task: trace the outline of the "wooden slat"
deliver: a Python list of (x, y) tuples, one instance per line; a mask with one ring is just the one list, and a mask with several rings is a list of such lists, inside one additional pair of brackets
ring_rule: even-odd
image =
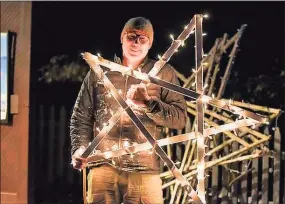
[(274, 137), (274, 151), (278, 154), (274, 157), (274, 161), (273, 184), (273, 203), (279, 203), (281, 198), (280, 186), (280, 176), (281, 172), (280, 165), (281, 160), (280, 156), (281, 146), (281, 135), (279, 127), (277, 127), (275, 128)]
[[(238, 182), (234, 182), (231, 187), (231, 196), (232, 202), (233, 204), (237, 204), (238, 202)], [(234, 142), (232, 146), (232, 152), (237, 151), (239, 147), (237, 146), (239, 146), (237, 142)], [(232, 168), (237, 169), (238, 169), (238, 164), (236, 164), (238, 163), (234, 164), (233, 163)]]
[(62, 181), (64, 174), (65, 159), (64, 150), (65, 138), (67, 134), (66, 130), (67, 124), (67, 120), (66, 122), (67, 117), (66, 116), (66, 112), (65, 107), (61, 107), (60, 112), (59, 123), (58, 146), (57, 169), (57, 175), (61, 180)]
[[(220, 193), (221, 197), (221, 204), (226, 204), (230, 202), (228, 195), (229, 179), (229, 172), (226, 168), (222, 168), (222, 178), (221, 176), (222, 182), (222, 188)], [(224, 150), (223, 154), (225, 155), (229, 154), (229, 148), (227, 145), (224, 149)], [(224, 133), (223, 136), (223, 142), (222, 140), (223, 144), (226, 140), (226, 137)], [(224, 165), (227, 167), (227, 164)]]
[(251, 183), (252, 181), (251, 197), (252, 202), (250, 203), (255, 204), (259, 203), (258, 202), (258, 174), (261, 172), (258, 172), (258, 165), (259, 159), (253, 159), (252, 163), (252, 167), (254, 170), (252, 172), (252, 179)]
[[(241, 193), (240, 197), (241, 203), (245, 204), (249, 203), (247, 201), (247, 189), (248, 187), (247, 182), (248, 178), (247, 180), (248, 175), (247, 174), (245, 175), (241, 178), (240, 184), (241, 182)], [(242, 168), (241, 166), (242, 173), (246, 173), (247, 169), (248, 169), (247, 165), (248, 161), (244, 161), (240, 162), (242, 163)]]
[[(218, 172), (218, 166), (214, 166), (213, 168), (212, 166), (212, 173), (211, 177), (212, 181), (211, 193), (212, 197), (211, 200), (211, 204), (216, 204), (218, 199), (218, 181), (219, 177)], [(217, 159), (217, 156), (215, 152), (212, 157), (212, 161), (213, 160)], [(214, 143), (212, 146), (214, 147)], [(213, 142), (212, 140), (211, 142)]]
[(44, 107), (45, 106), (41, 105), (39, 107), (39, 128), (38, 132), (39, 130), (38, 137), (38, 145), (37, 152), (39, 152), (39, 157), (40, 159), (39, 164), (40, 168), (44, 162), (45, 161), (43, 157), (44, 147), (44, 127), (45, 123), (44, 116)]
[(48, 172), (48, 181), (49, 183), (53, 183), (54, 179), (54, 169), (55, 167), (54, 162), (55, 138), (55, 110), (54, 106), (52, 106), (49, 113), (49, 120), (48, 125), (49, 123), (48, 138), (48, 166), (47, 164)]
[[(268, 199), (268, 192), (269, 186), (268, 182), (269, 176), (269, 160), (268, 156), (264, 156), (263, 158), (262, 167), (262, 203), (267, 204), (269, 200)], [(265, 127), (264, 133), (268, 135), (269, 134), (269, 130), (268, 127)], [(268, 142), (267, 143), (268, 145)]]

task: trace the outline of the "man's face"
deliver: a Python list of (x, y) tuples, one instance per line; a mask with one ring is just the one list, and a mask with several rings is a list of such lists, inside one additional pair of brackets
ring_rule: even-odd
[(122, 41), (122, 47), (124, 55), (127, 59), (131, 60), (135, 60), (139, 61), (144, 59), (146, 56), (151, 46), (149, 38), (140, 31), (138, 30), (134, 30), (124, 34)]

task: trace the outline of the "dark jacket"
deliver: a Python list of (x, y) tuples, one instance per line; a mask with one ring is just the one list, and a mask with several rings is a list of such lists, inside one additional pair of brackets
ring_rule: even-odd
[[(91, 69), (87, 74), (83, 82), (75, 104), (71, 118), (70, 128), (71, 144), (71, 155), (81, 146), (87, 147), (103, 126), (104, 123), (107, 123), (113, 113), (117, 111), (119, 105), (114, 98), (109, 96), (108, 92), (102, 83), (98, 79), (94, 72)], [(182, 95), (166, 89), (154, 84), (150, 84), (147, 89), (148, 93), (153, 99), (147, 104), (147, 108), (138, 116), (150, 133), (158, 140), (162, 135), (163, 127), (168, 127), (174, 129), (181, 129), (185, 127), (187, 117), (185, 100)], [(147, 140), (144, 135), (140, 132), (125, 112), (118, 122), (100, 144), (97, 149), (102, 152), (122, 148), (124, 144), (131, 145), (135, 143), (145, 143)], [(159, 173), (159, 157), (150, 151), (142, 151), (131, 156), (125, 155), (107, 162), (120, 169), (128, 171), (152, 172)], [(138, 84), (142, 81), (132, 77), (124, 76), (121, 73), (108, 71), (106, 74), (116, 88), (121, 90), (123, 98), (126, 99), (126, 93), (132, 84)], [(157, 76), (161, 79), (176, 84), (180, 84), (173, 69), (168, 63), (160, 71)], [(141, 72), (148, 73), (154, 65), (155, 61), (146, 58), (140, 66)]]

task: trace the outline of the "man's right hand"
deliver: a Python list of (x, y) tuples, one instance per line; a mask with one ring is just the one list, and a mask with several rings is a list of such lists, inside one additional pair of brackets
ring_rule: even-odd
[(83, 153), (85, 151), (85, 147), (82, 146), (76, 150), (72, 156), (72, 162), (73, 168), (77, 169), (81, 169), (86, 167), (87, 163), (85, 158), (80, 157)]

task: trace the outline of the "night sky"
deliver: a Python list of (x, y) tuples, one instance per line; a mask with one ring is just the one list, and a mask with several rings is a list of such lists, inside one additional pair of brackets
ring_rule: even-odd
[[(38, 74), (38, 69), (49, 62), (50, 57), (65, 54), (74, 59), (78, 58), (81, 51), (88, 51), (94, 53), (100, 52), (103, 57), (112, 59), (116, 52), (119, 56), (121, 51), (120, 34), (125, 23), (129, 18), (137, 16), (143, 16), (149, 19), (153, 23), (155, 33), (153, 46), (149, 53), (150, 57), (154, 58), (159, 54), (163, 54), (171, 44), (170, 33), (174, 34), (175, 38), (182, 32), (185, 25), (189, 23), (193, 16), (198, 13), (206, 13), (211, 16), (203, 21), (203, 31), (208, 34), (204, 38), (204, 50), (206, 54), (214, 44), (216, 38), (222, 37), (224, 33), (228, 33), (231, 38), (243, 24), (248, 24), (241, 40), (240, 47), (241, 51), (238, 53), (233, 70), (239, 72), (241, 77), (245, 78), (259, 74), (271, 74), (270, 68), (276, 64), (276, 60), (284, 66), (284, 2), (183, 2), (117, 2), (33, 2), (32, 31), (32, 79), (35, 80)], [(188, 76), (194, 63), (194, 37), (193, 35), (187, 39), (185, 47), (179, 49), (179, 52), (173, 55), (170, 62), (177, 70)]]

